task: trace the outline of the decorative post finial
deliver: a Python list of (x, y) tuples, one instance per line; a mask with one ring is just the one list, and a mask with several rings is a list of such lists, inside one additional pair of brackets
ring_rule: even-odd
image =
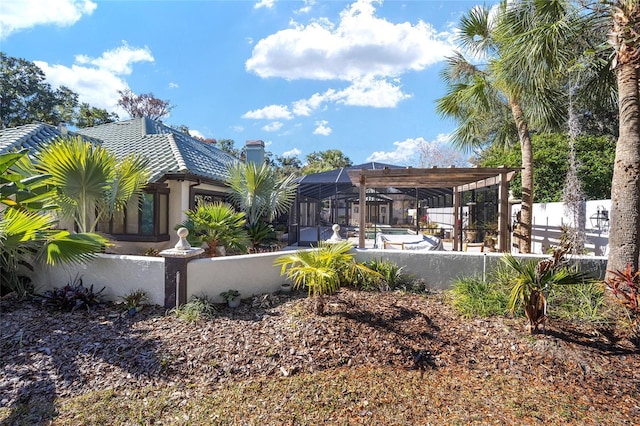
[(339, 234), (339, 230), (341, 229), (340, 225), (336, 224), (332, 225), (333, 235), (326, 241), (331, 242), (339, 242), (343, 240), (341, 236)]
[(187, 228), (183, 227), (182, 227), (178, 229), (177, 233), (179, 237), (179, 241), (177, 243), (174, 247), (177, 250), (189, 250), (192, 248), (190, 244), (187, 240), (186, 237), (188, 236), (189, 232)]

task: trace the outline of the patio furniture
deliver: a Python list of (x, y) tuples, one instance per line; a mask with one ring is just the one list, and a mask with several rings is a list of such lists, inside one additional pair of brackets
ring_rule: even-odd
[(405, 234), (407, 235), (389, 234), (377, 233), (376, 238), (377, 247), (384, 249), (394, 249), (420, 251), (431, 251), (444, 250), (444, 249), (441, 239), (435, 236), (418, 234)]

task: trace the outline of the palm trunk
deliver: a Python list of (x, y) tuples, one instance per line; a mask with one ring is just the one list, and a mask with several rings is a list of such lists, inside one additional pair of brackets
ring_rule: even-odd
[(607, 270), (623, 270), (627, 264), (631, 264), (634, 271), (638, 271), (640, 250), (639, 246), (640, 230), (640, 99), (638, 86), (639, 78), (638, 59), (619, 64), (617, 71), (617, 81), (619, 97), (619, 137), (617, 142), (611, 191), (611, 218), (609, 238), (609, 252)]
[(521, 147), (522, 165), (522, 199), (520, 225), (521, 235), (519, 242), (520, 253), (531, 253), (531, 248), (532, 213), (533, 201), (533, 187), (534, 183), (533, 170), (533, 160), (532, 143), (527, 122), (524, 116), (520, 103), (514, 99), (510, 99), (509, 103), (511, 110), (518, 132)]
[(546, 300), (543, 291), (532, 289), (528, 301), (524, 306), (525, 314), (529, 322), (529, 329), (531, 334), (537, 333), (539, 325), (544, 323), (547, 319), (546, 314)]

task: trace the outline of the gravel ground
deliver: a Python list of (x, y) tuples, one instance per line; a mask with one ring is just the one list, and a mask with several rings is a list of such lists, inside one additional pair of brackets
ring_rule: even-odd
[(109, 304), (91, 311), (67, 313), (48, 310), (32, 302), (0, 301), (0, 407), (12, 407), (35, 398), (52, 403), (56, 398), (79, 395), (93, 390), (181, 384), (213, 387), (225, 381), (237, 381), (259, 376), (286, 376), (340, 367), (369, 366), (427, 370), (432, 368), (451, 367), (474, 374), (506, 373), (529, 383), (539, 382), (574, 388), (578, 386), (593, 394), (594, 404), (603, 396), (609, 401), (618, 401), (631, 418), (640, 418), (640, 351), (635, 343), (607, 329), (561, 321), (550, 321), (545, 334), (531, 336), (525, 331), (523, 318), (464, 319), (454, 312), (441, 294), (421, 295), (394, 293), (373, 293), (345, 289), (325, 299), (324, 315), (315, 314), (315, 300), (306, 298), (306, 294), (265, 295), (246, 300), (236, 309), (219, 306), (216, 315), (191, 323), (179, 319), (157, 306), (147, 306), (132, 318), (125, 314), (122, 305)]

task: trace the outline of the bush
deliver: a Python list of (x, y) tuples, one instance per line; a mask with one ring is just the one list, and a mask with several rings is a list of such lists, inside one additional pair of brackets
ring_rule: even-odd
[(317, 248), (310, 250), (304, 249), (278, 257), (273, 264), (281, 267), (281, 275), (285, 276), (292, 284), (294, 289), (307, 288), (310, 297), (321, 296), (334, 293), (343, 285), (353, 283), (372, 275), (380, 278), (380, 274), (357, 262), (352, 252), (353, 246), (349, 241), (343, 241), (333, 244), (320, 241)]
[(503, 315), (508, 311), (509, 297), (508, 289), (496, 282), (488, 280), (484, 281), (476, 277), (463, 277), (455, 280), (452, 288), (449, 292), (452, 297), (452, 305), (457, 310), (465, 317), (469, 318), (475, 316), (487, 317), (488, 316)]
[(411, 281), (411, 277), (403, 272), (404, 268), (391, 261), (375, 259), (369, 261), (363, 262), (363, 265), (373, 271), (377, 272), (380, 275), (364, 274), (358, 276), (355, 285), (360, 289), (368, 291), (389, 291), (408, 287)]
[(605, 317), (603, 312), (604, 304), (604, 288), (602, 283), (590, 282), (590, 283), (559, 286), (553, 287), (549, 295), (548, 302), (549, 311), (556, 317), (573, 320), (574, 319), (586, 320), (592, 322), (604, 321)]
[(105, 288), (104, 286), (99, 292), (94, 292), (93, 288), (93, 284), (88, 288), (84, 287), (81, 276), (76, 276), (72, 282), (61, 288), (54, 288), (53, 290), (45, 292), (42, 296), (36, 297), (43, 305), (54, 309), (73, 312), (81, 308), (85, 308), (89, 311), (93, 306), (98, 306), (102, 304), (100, 297)]
[(640, 271), (634, 271), (629, 263), (624, 271), (607, 271), (612, 275), (607, 279), (606, 284), (616, 298), (624, 307), (630, 320), (632, 329), (638, 338), (640, 338)]
[(211, 303), (206, 296), (194, 296), (189, 302), (178, 307), (174, 308), (168, 311), (180, 319), (192, 323), (196, 322), (203, 316), (212, 317), (216, 314), (217, 310), (214, 304)]

